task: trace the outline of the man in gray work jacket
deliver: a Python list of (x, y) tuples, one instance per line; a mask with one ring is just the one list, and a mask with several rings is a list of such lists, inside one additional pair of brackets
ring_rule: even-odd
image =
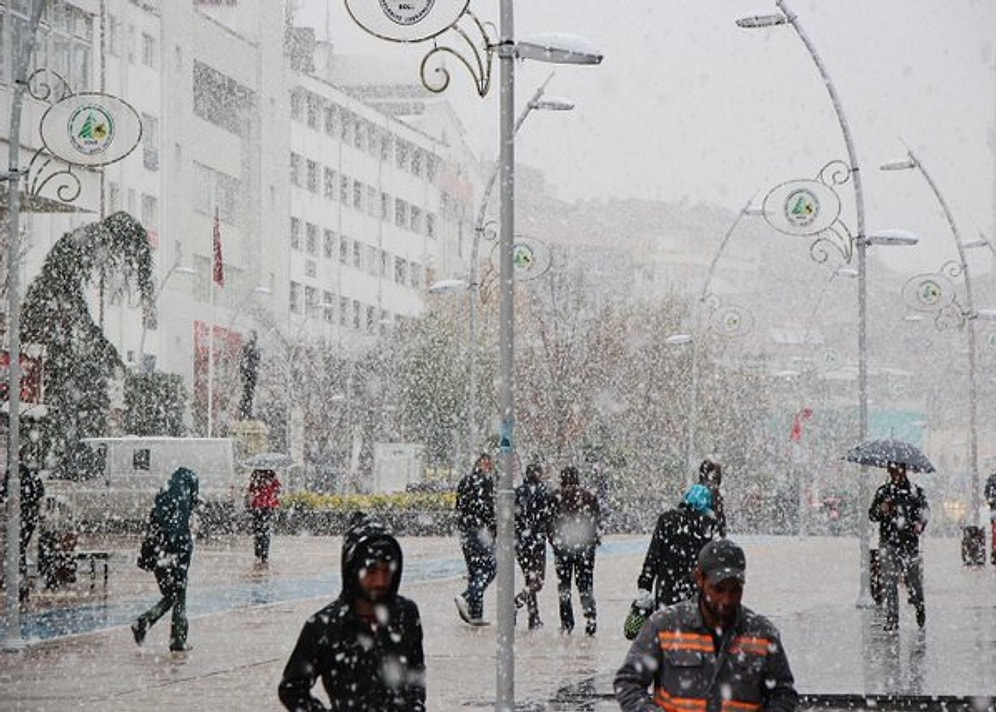
[(777, 630), (766, 618), (741, 605), (746, 564), (743, 550), (729, 539), (721, 539), (706, 544), (699, 553), (693, 576), (699, 589), (698, 596), (657, 611), (642, 626), (614, 680), (615, 696), (623, 712), (656, 712), (661, 709), (675, 712), (694, 709), (792, 712), (799, 704), (793, 676)]

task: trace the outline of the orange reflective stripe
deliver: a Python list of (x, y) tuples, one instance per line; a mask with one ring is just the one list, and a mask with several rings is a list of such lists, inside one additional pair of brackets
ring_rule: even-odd
[(722, 712), (750, 712), (761, 709), (761, 704), (729, 700), (723, 700), (721, 708)]
[(739, 636), (732, 641), (729, 652), (734, 654), (742, 652), (764, 656), (769, 654), (772, 643), (767, 638)]
[(691, 633), (668, 631), (663, 631), (659, 633), (659, 642), (662, 650), (688, 650), (700, 652), (714, 652), (714, 644), (711, 636), (695, 633)]
[(699, 698), (684, 698), (671, 696), (667, 691), (658, 687), (655, 691), (655, 705), (670, 712), (703, 712), (707, 707), (707, 703), (705, 699)]

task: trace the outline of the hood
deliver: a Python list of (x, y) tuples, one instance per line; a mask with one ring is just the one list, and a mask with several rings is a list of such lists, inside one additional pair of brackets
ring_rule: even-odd
[(371, 553), (397, 563), (391, 582), (391, 597), (395, 597), (400, 586), (403, 568), (403, 555), (400, 545), (389, 529), (383, 524), (367, 514), (357, 512), (350, 519), (350, 526), (344, 535), (341, 558), (341, 570), (344, 594), (351, 600), (359, 597), (359, 584), (358, 579), (360, 570)]

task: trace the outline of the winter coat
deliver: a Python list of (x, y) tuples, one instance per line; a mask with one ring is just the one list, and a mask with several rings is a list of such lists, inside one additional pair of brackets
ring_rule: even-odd
[(996, 511), (996, 471), (987, 478), (987, 479), (984, 491), (984, 495), (990, 509)]
[(195, 508), (200, 504), (198, 476), (191, 470), (183, 466), (174, 471), (168, 483), (157, 493), (148, 521), (146, 537), (154, 540), (157, 553), (157, 567), (176, 566), (185, 569), (189, 566), (193, 549), (193, 539), (190, 527), (190, 520)]
[(677, 712), (685, 710), (711, 710), (727, 712), (746, 712), (761, 711), (789, 712), (797, 707), (798, 698), (791, 669), (777, 630), (766, 618), (742, 606), (731, 630), (725, 632), (719, 654), (712, 630), (703, 621), (697, 597), (663, 609), (653, 614), (641, 628), (614, 680), (615, 696), (622, 712), (657, 712), (661, 709)]
[(549, 534), (552, 500), (548, 486), (540, 479), (530, 479), (522, 482), (515, 490), (515, 522), (516, 548), (521, 551), (545, 548), (547, 538)]
[[(881, 547), (891, 547), (906, 555), (916, 555), (919, 551), (919, 538), (929, 519), (929, 505), (921, 487), (911, 484), (908, 479), (898, 484), (889, 481), (878, 488), (869, 509), (869, 520), (879, 523), (879, 539)], [(895, 506), (891, 513), (882, 512), (881, 504), (889, 500)]]
[(691, 575), (701, 548), (712, 539), (713, 519), (695, 510), (684, 502), (676, 508), (665, 512), (659, 516), (644, 561), (637, 583), (639, 589), (652, 590), (656, 581), (656, 605), (661, 608), (692, 597), (697, 589)]
[[(355, 712), (425, 712), (425, 666), (420, 612), (415, 602), (398, 594), (403, 569), (403, 554), (397, 541), (379, 522), (364, 518), (347, 531), (343, 541), (341, 563), (343, 588), (338, 597), (307, 620), (284, 670), (278, 691), (279, 699), (288, 710), (313, 712), (328, 709), (310, 691), (319, 677), (335, 712), (349, 710)], [(379, 624), (373, 627), (355, 613), (355, 602), (360, 595), (359, 573), (372, 547), (389, 548), (395, 566), (389, 599), (378, 612)]]
[(600, 544), (600, 507), (597, 498), (589, 491), (578, 485), (563, 486), (553, 493), (551, 505), (551, 525), (549, 538), (554, 550), (570, 553), (577, 553)]
[(458, 484), (456, 498), (457, 523), (460, 533), (465, 536), (479, 536), (485, 532), (493, 542), (496, 532), (494, 480), (492, 475), (476, 469), (464, 476)]
[(281, 483), (275, 474), (270, 471), (261, 471), (257, 470), (251, 475), (248, 491), (248, 504), (250, 509), (275, 509), (280, 506), (279, 495), (281, 491)]

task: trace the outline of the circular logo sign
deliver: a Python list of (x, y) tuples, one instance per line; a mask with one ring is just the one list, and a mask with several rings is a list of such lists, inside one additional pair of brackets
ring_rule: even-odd
[(801, 228), (810, 226), (815, 222), (820, 212), (820, 205), (818, 197), (808, 188), (802, 187), (789, 192), (784, 203), (784, 215), (787, 221), (794, 226)]
[(941, 301), (943, 294), (943, 290), (940, 284), (936, 280), (925, 279), (919, 286), (917, 293), (920, 303), (927, 307), (932, 307), (936, 305)]
[(380, 7), (386, 17), (397, 25), (408, 26), (416, 24), (426, 17), (433, 7), (435, 0), (379, 0)]
[(70, 141), (74, 148), (82, 154), (89, 156), (97, 155), (103, 153), (113, 142), (115, 130), (113, 116), (102, 106), (94, 104), (85, 104), (78, 107), (70, 114), (67, 124), (67, 133)]
[(535, 257), (533, 249), (530, 245), (522, 243), (518, 243), (513, 246), (512, 260), (515, 270), (520, 271), (529, 271), (535, 263)]

